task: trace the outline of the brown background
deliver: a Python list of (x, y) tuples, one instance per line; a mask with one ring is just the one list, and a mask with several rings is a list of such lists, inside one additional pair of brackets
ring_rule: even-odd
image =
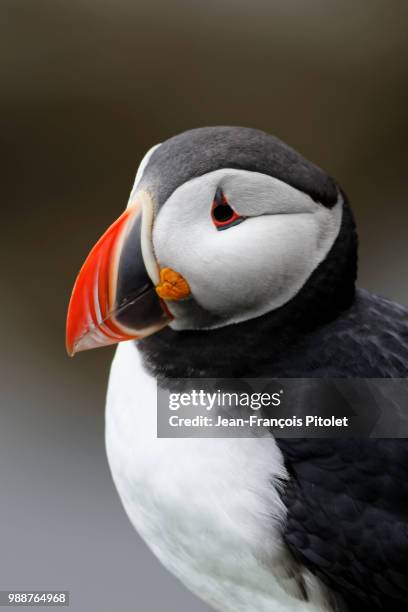
[(125, 205), (137, 166), (146, 148), (180, 131), (201, 125), (222, 124), (250, 125), (273, 132), (334, 175), (348, 192), (356, 214), (361, 241), (360, 285), (407, 304), (407, 134), (408, 4), (402, 0), (357, 2), (268, 0), (249, 2), (239, 0), (150, 2), (133, 0), (2, 0), (0, 24), (2, 177), (2, 330), (0, 464), (0, 588), (59, 588), (71, 590), (72, 610), (166, 612), (199, 612), (207, 609), (162, 568), (135, 535), (117, 499), (104, 456), (103, 439), (104, 394), (112, 349), (94, 351), (71, 360), (64, 354), (64, 322), (66, 306), (75, 274), (90, 246)]

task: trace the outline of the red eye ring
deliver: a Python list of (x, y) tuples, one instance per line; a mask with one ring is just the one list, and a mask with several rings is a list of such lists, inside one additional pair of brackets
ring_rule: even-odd
[(244, 217), (240, 216), (230, 205), (227, 199), (221, 189), (217, 188), (212, 206), (211, 215), (214, 225), (218, 230), (222, 230), (237, 224), (244, 220)]

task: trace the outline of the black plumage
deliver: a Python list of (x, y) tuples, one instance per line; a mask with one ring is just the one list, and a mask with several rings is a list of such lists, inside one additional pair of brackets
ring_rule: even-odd
[(304, 565), (308, 567), (345, 600), (350, 610), (356, 611), (375, 610), (406, 610), (408, 594), (408, 446), (405, 440), (360, 439), (334, 440), (292, 439), (278, 441), (291, 476), (289, 483), (282, 494), (288, 513), (284, 538), (294, 556)]

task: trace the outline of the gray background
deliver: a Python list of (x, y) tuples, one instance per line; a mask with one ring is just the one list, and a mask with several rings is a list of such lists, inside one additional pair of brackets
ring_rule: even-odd
[(351, 198), (361, 233), (360, 284), (408, 305), (406, 274), (408, 214), (406, 176), (408, 61), (407, 2), (367, 0), (363, 2), (260, 0), (245, 3), (240, 0), (149, 2), (145, 0), (2, 0), (0, 21), (1, 61), (2, 215), (1, 383), (0, 480), (0, 588), (58, 588), (71, 590), (71, 609), (77, 611), (203, 612), (207, 609), (160, 566), (133, 531), (118, 501), (105, 460), (103, 433), (104, 396), (112, 349), (94, 351), (70, 360), (64, 352), (64, 314), (75, 274), (92, 244), (125, 205), (138, 163), (147, 148), (181, 130), (207, 124), (238, 124), (259, 127), (276, 134), (337, 177)]

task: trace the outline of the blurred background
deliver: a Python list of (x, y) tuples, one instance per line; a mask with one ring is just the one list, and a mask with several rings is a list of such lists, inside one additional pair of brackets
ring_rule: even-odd
[(274, 133), (335, 176), (348, 193), (356, 215), (360, 237), (360, 285), (408, 305), (407, 179), (408, 3), (372, 0), (356, 3), (328, 0), (263, 0), (169, 1), (125, 0), (2, 0), (0, 24), (2, 179), (3, 234), (0, 243), (3, 265), (0, 460), (0, 589), (69, 589), (74, 611), (204, 612), (209, 610), (161, 567), (132, 529), (115, 493), (104, 452), (104, 395), (113, 349), (103, 349), (68, 359), (64, 347), (65, 312), (74, 278), (90, 247), (124, 207), (140, 160), (147, 148), (187, 128), (218, 124), (250, 125)]

